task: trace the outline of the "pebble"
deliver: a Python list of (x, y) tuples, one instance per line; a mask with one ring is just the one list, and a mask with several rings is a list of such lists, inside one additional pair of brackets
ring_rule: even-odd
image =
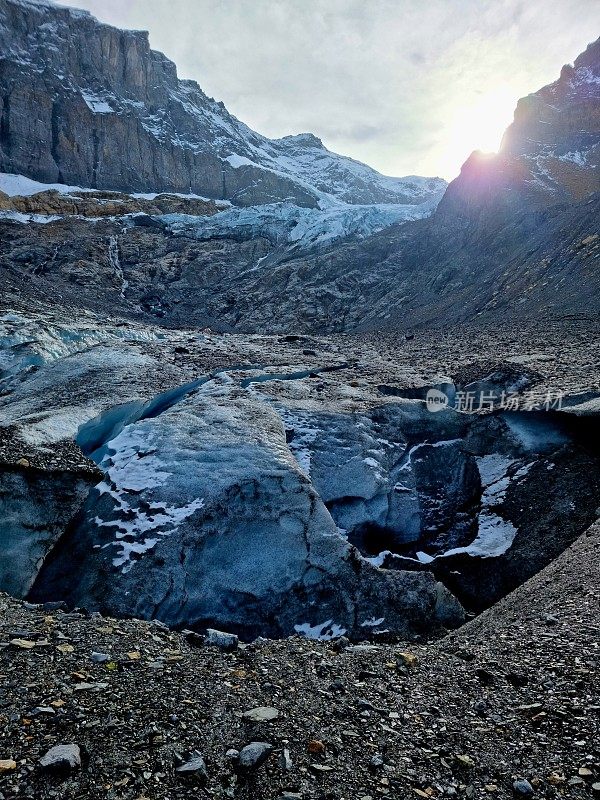
[(54, 715), (56, 712), (54, 708), (49, 706), (38, 706), (29, 711), (26, 717), (33, 718), (42, 715)]
[(176, 772), (183, 774), (199, 774), (207, 778), (207, 773), (206, 764), (202, 755), (199, 751), (192, 751), (188, 760), (176, 768)]
[(534, 790), (531, 784), (525, 779), (517, 779), (513, 784), (513, 791), (515, 796), (522, 798), (531, 798), (534, 794)]
[(279, 716), (279, 711), (272, 707), (257, 707), (242, 713), (242, 717), (247, 720), (254, 722), (262, 722), (276, 720)]
[(261, 742), (252, 742), (241, 749), (239, 756), (238, 765), (241, 770), (254, 770), (259, 768), (267, 759), (273, 750), (273, 746), (269, 743)]
[(293, 767), (293, 762), (292, 762), (289, 749), (283, 748), (279, 758), (279, 765), (282, 770), (287, 771), (291, 771)]
[(16, 769), (16, 762), (12, 759), (4, 759), (0, 761), (0, 774), (11, 771)]
[(401, 664), (406, 667), (410, 669), (414, 669), (417, 665), (418, 661), (416, 656), (410, 653), (406, 652), (401, 652), (396, 654), (396, 657)]
[(39, 761), (40, 766), (46, 771), (67, 772), (73, 771), (81, 767), (81, 753), (78, 744), (63, 744), (52, 747)]
[(15, 638), (9, 641), (10, 645), (19, 649), (32, 649), (36, 646), (36, 642), (34, 641), (19, 638)]
[(239, 645), (239, 639), (237, 635), (209, 628), (207, 631), (207, 635), (205, 641), (206, 645), (214, 646), (225, 652), (233, 652), (237, 650)]
[(92, 652), (90, 657), (93, 663), (105, 663), (110, 662), (111, 658), (109, 654), (98, 652)]

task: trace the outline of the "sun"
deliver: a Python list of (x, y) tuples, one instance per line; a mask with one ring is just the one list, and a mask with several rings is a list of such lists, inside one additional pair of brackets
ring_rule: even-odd
[(444, 136), (444, 151), (442, 155), (442, 166), (445, 174), (455, 177), (463, 164), (472, 151), (497, 152), (505, 130), (512, 121), (516, 102), (514, 92), (506, 85), (490, 89), (470, 99), (468, 103), (457, 108)]

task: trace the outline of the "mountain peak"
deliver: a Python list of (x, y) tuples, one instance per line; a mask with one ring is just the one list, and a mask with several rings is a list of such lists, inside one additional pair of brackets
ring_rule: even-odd
[(312, 133), (306, 132), (282, 137), (278, 141), (287, 144), (297, 145), (306, 148), (314, 148), (326, 150), (321, 139)]
[(434, 207), (444, 187), (419, 179), (387, 178), (366, 165), (328, 151), (318, 137), (308, 132), (273, 140), (254, 131), (230, 114), (223, 104), (208, 97), (195, 81), (178, 79), (176, 65), (163, 54), (150, 48), (147, 33), (123, 30), (98, 22), (92, 15), (42, 0), (0, 0), (0, 51), (4, 65), (0, 79), (0, 171), (20, 174), (38, 181), (131, 192), (175, 192), (228, 200), (241, 207), (290, 200), (299, 206), (316, 208), (320, 203), (382, 204), (423, 205), (424, 214)]

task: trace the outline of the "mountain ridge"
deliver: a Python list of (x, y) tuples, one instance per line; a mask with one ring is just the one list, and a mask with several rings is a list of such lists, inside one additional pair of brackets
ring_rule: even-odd
[(314, 134), (296, 134), (272, 140), (255, 132), (228, 112), (223, 103), (206, 96), (196, 81), (178, 79), (175, 64), (161, 53), (150, 48), (147, 32), (122, 30), (97, 21), (91, 14), (49, 3), (24, 0), (0, 0), (0, 92), (1, 98), (0, 171), (22, 174), (47, 183), (68, 183), (113, 190), (191, 192), (244, 205), (290, 200), (301, 206), (316, 207), (322, 202), (418, 204), (440, 196), (447, 183), (438, 178), (390, 178), (351, 158), (330, 152)]

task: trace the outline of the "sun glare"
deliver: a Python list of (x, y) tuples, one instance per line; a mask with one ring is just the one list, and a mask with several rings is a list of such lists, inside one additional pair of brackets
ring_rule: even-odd
[(445, 145), (442, 160), (443, 173), (453, 177), (457, 175), (462, 164), (472, 151), (496, 152), (499, 148), (504, 131), (512, 121), (515, 105), (515, 94), (508, 87), (503, 86), (487, 92), (465, 106), (458, 108), (444, 136)]

